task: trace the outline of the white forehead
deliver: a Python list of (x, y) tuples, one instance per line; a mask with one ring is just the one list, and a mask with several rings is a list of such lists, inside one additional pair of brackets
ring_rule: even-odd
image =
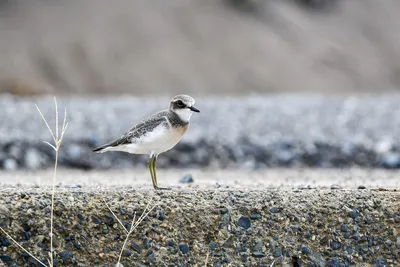
[(195, 100), (191, 97), (190, 96), (181, 94), (182, 95), (178, 95), (174, 97), (171, 101), (172, 102), (174, 102), (180, 100), (186, 104), (187, 105), (191, 106), (195, 104)]

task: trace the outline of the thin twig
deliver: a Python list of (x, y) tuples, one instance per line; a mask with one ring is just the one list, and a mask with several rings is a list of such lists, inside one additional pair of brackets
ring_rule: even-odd
[(103, 201), (112, 214), (123, 228), (128, 235), (129, 232), (119, 219), (112, 210), (107, 203), (103, 197)]
[(34, 256), (28, 251), (24, 248), (14, 239), (1, 227), (0, 226), (0, 230), (11, 240), (21, 249), (26, 253), (33, 258), (42, 265), (46, 267), (48, 266), (44, 264), (44, 263)]
[(56, 134), (55, 136), (48, 123), (41, 111), (37, 105), (35, 105), (47, 127), (54, 141), (54, 145), (50, 144), (48, 141), (43, 141), (50, 146), (55, 150), (56, 154), (55, 158), (53, 178), (52, 185), (51, 208), (50, 229), (51, 229), (50, 238), (50, 252), (49, 254), (51, 266), (54, 264), (53, 255), (54, 250), (53, 243), (53, 233), (54, 227), (53, 229), (54, 219), (54, 207), (55, 189), (57, 170), (59, 149), (61, 145), (66, 128), (68, 124), (67, 122), (67, 112), (65, 108), (64, 113), (63, 123), (61, 131), (61, 135), (59, 138), (59, 123), (58, 106), (57, 101), (55, 96), (54, 98), (56, 117)]
[(55, 140), (54, 135), (49, 125), (43, 115), (41, 111), (37, 105), (35, 104), (36, 107), (40, 115), (41, 115), (42, 119), (45, 123), (47, 127), (50, 132), (52, 137), (53, 137), (54, 142), (56, 143), (56, 138)]
[(125, 248), (126, 244), (129, 239), (130, 236), (135, 230), (138, 226), (158, 204), (159, 203), (154, 204), (150, 210), (146, 212), (149, 206), (151, 201), (147, 204), (142, 214), (136, 222), (135, 224), (136, 212), (134, 214), (131, 226), (129, 232), (121, 222), (115, 214), (111, 209), (105, 200), (103, 199), (104, 202), (113, 215), (117, 220), (123, 228), (127, 233), (127, 234), (120, 252), (117, 264), (115, 265), (118, 267), (120, 266), (120, 262), (122, 257), (122, 254)]
[(58, 109), (56, 97), (54, 97), (55, 106), (56, 116), (56, 138), (55, 138), (57, 141), (57, 143), (59, 139), (58, 136), (59, 138), (58, 131), (59, 133), (58, 128), (58, 120), (59, 118), (58, 113)]

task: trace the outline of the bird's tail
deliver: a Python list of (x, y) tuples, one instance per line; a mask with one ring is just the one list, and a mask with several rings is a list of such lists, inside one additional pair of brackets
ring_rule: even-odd
[(104, 146), (100, 146), (92, 150), (94, 152), (98, 153), (102, 153), (106, 151), (105, 149), (107, 148), (107, 147), (103, 145)]

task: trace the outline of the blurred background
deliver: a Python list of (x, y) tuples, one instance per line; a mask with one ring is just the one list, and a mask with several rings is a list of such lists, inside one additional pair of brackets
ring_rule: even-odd
[(60, 110), (67, 108), (69, 125), (60, 157), (60, 166), (82, 170), (145, 167), (145, 157), (112, 152), (99, 155), (91, 152), (94, 147), (118, 137), (145, 116), (166, 107), (173, 96), (182, 92), (193, 96), (201, 113), (193, 116), (191, 128), (176, 148), (159, 157), (158, 166), (172, 168), (199, 168), (259, 170), (275, 167), (296, 168), (400, 168), (400, 111), (398, 107), (400, 83), (400, 2), (396, 0), (191, 0), (152, 1), (62, 0), (0, 0), (0, 147), (0, 169), (5, 170), (32, 170), (51, 169), (54, 158), (54, 152), (40, 141), (52, 141), (34, 105), (38, 104), (47, 119), (54, 125), (54, 106), (52, 96), (58, 96)]
[(398, 14), (400, 2), (396, 0), (354, 0), (350, 1), (332, 0), (175, 0), (168, 1), (122, 0), (109, 1), (105, 0), (89, 1), (65, 0), (0, 0), (0, 91), (20, 95), (30, 95), (42, 93), (77, 95), (97, 94), (172, 95), (182, 92), (197, 95), (300, 92), (335, 93), (397, 91), (400, 86), (400, 18)]

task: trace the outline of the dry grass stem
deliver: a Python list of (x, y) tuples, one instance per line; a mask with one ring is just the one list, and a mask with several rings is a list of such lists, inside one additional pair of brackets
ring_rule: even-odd
[[(12, 241), (22, 250), (37, 261), (37, 262), (46, 267), (48, 266), (46, 265), (41, 261), (33, 255), (28, 251), (14, 239), (1, 227), (0, 226), (0, 230)], [(51, 266), (50, 264), (49, 266)]]
[[(122, 247), (120, 251), (119, 257), (116, 266), (121, 266), (120, 262), (122, 257), (122, 254), (128, 241), (130, 236), (136, 229), (139, 225), (148, 215), (158, 204), (158, 203), (155, 204), (148, 210), (150, 204), (151, 200), (149, 202), (146, 206), (142, 214), (135, 223), (136, 215), (136, 211), (135, 213), (132, 220), (131, 226), (129, 232), (112, 210), (105, 200), (104, 198), (103, 200), (107, 207), (122, 227), (126, 232), (127, 234)], [(146, 212), (147, 209), (148, 211)]]

